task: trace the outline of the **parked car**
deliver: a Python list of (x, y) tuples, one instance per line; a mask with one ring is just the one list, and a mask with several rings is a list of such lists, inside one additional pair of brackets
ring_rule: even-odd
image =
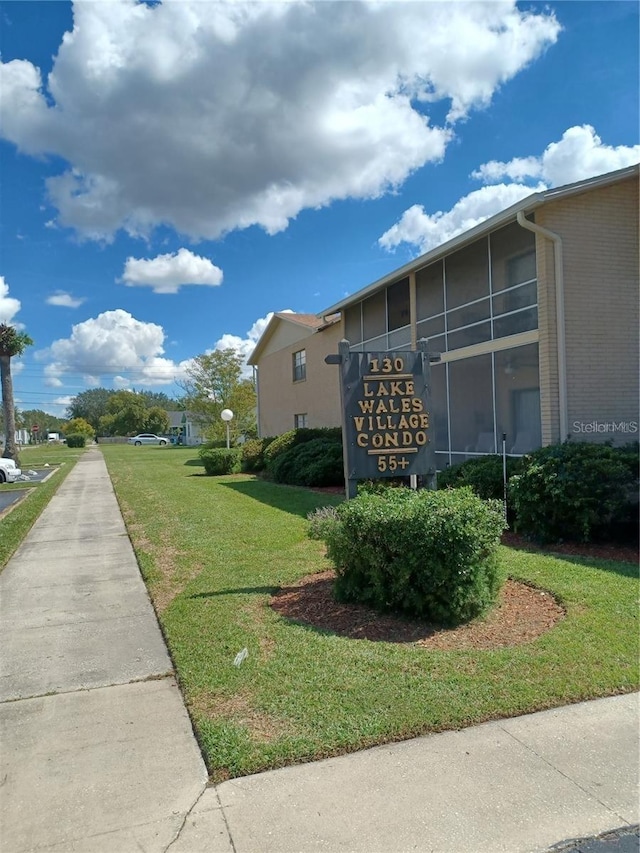
[(153, 434), (139, 434), (129, 438), (128, 443), (136, 445), (152, 444), (163, 445), (167, 445), (167, 439)]
[(17, 467), (14, 461), (8, 458), (0, 458), (0, 484), (5, 483), (14, 483), (21, 475), (21, 469)]

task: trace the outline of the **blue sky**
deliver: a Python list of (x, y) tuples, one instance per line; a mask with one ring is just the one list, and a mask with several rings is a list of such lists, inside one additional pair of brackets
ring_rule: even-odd
[(0, 124), (0, 320), (24, 327), (36, 344), (13, 370), (17, 407), (63, 414), (70, 397), (90, 387), (149, 388), (173, 395), (190, 357), (229, 344), (248, 356), (272, 311), (318, 312), (540, 187), (558, 186), (640, 161), (638, 101), (638, 4), (634, 2), (436, 2), (376, 3), (324, 0), (318, 3), (170, 2), (146, 5), (128, 0), (81, 2), (0, 2), (1, 91)]

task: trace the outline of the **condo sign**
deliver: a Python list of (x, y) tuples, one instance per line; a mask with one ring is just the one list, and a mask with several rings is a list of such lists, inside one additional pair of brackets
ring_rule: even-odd
[(426, 350), (426, 341), (420, 342), (421, 348), (415, 351), (369, 352), (351, 352), (347, 341), (340, 341), (338, 356), (328, 356), (326, 362), (340, 364), (343, 419), (343, 441), (347, 497), (354, 496), (356, 480), (418, 475), (432, 479), (435, 474), (435, 458), (430, 387), (430, 357)]

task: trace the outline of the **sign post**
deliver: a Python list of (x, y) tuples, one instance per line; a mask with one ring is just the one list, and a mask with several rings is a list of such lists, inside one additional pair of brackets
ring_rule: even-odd
[(339, 354), (326, 357), (327, 363), (340, 365), (343, 439), (346, 497), (351, 498), (357, 494), (357, 480), (404, 476), (425, 478), (427, 488), (435, 488), (436, 467), (431, 409), (430, 360), (438, 361), (441, 356), (427, 353), (427, 340), (421, 340), (416, 351), (351, 352), (348, 341), (344, 340), (339, 343)]

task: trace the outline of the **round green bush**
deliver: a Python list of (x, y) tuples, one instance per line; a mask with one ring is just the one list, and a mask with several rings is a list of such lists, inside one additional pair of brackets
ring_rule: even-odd
[(382, 611), (389, 610), (447, 625), (459, 624), (483, 614), (495, 600), (502, 581), (498, 565), (498, 546), (504, 523), (501, 504), (496, 501), (483, 501), (468, 488), (437, 492), (425, 490), (391, 489), (384, 494), (363, 494), (338, 506), (335, 514), (312, 522), (312, 531), (326, 540), (327, 554), (336, 567), (335, 593), (340, 600), (364, 603)]
[[(445, 469), (437, 474), (437, 481), (438, 489), (451, 488), (458, 488), (464, 486), (470, 486), (477, 495), (484, 499), (503, 499), (504, 485), (503, 458), (498, 455), (489, 455), (481, 457), (473, 458)], [(522, 458), (507, 457), (507, 480), (521, 472), (524, 466), (524, 462)]]
[(325, 486), (336, 486), (344, 484), (344, 473), (342, 449), (342, 445), (333, 440), (325, 438), (316, 438), (298, 445), (294, 445), (276, 457), (271, 464), (270, 475), (277, 482), (293, 485), (324, 487)]
[(66, 436), (66, 443), (68, 447), (75, 448), (82, 448), (86, 446), (87, 436), (83, 433), (71, 433)]
[(291, 430), (276, 437), (264, 451), (263, 455), (266, 466), (268, 470), (272, 464), (279, 455), (289, 449), (294, 443), (297, 430)]
[(264, 470), (265, 464), (264, 453), (267, 447), (272, 443), (274, 439), (269, 437), (261, 439), (248, 439), (242, 446), (242, 471), (247, 472), (259, 472)]
[(638, 473), (638, 446), (634, 445), (622, 448), (615, 448), (608, 445), (584, 442), (567, 442), (536, 450), (526, 458), (526, 467), (522, 473), (513, 477), (509, 484), (509, 499), (514, 508), (516, 517), (515, 528), (519, 533), (541, 542), (555, 542), (564, 540), (589, 541), (614, 538), (621, 525), (630, 523), (637, 515)]
[(235, 473), (239, 473), (241, 469), (241, 448), (202, 448), (199, 453), (207, 475), (218, 476)]
[(264, 458), (267, 470), (270, 472), (271, 468), (277, 457), (292, 447), (301, 444), (318, 439), (330, 440), (336, 442), (342, 442), (342, 433), (341, 428), (304, 428), (291, 430), (273, 439), (264, 452)]

